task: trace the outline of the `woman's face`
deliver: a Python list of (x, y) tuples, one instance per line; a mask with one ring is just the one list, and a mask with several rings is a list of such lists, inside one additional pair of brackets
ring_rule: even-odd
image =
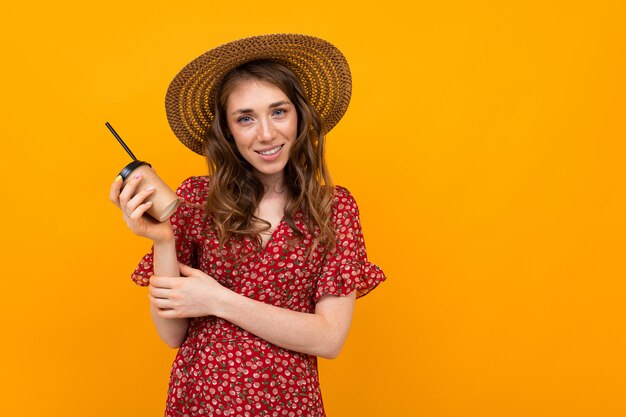
[(292, 147), (297, 135), (297, 114), (295, 106), (279, 88), (266, 82), (252, 79), (241, 80), (236, 84), (228, 97), (226, 104), (226, 115), (228, 126), (240, 153), (253, 167), (258, 178), (265, 183), (270, 183), (277, 179), (282, 179), (284, 169), (288, 161)]

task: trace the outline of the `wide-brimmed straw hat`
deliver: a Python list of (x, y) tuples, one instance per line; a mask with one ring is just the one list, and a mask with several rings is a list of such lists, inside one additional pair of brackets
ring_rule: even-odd
[(258, 60), (268, 60), (277, 62), (291, 69), (301, 81), (308, 99), (320, 115), (325, 133), (330, 131), (344, 115), (351, 97), (351, 73), (345, 57), (335, 46), (324, 40), (312, 36), (297, 34), (272, 34), (244, 38), (222, 45), (210, 50), (189, 63), (175, 76), (168, 89), (165, 102), (168, 121), (173, 131), (182, 143), (198, 154), (204, 154), (203, 145), (209, 128), (214, 119), (213, 107), (217, 91), (224, 77), (233, 69), (247, 62)]

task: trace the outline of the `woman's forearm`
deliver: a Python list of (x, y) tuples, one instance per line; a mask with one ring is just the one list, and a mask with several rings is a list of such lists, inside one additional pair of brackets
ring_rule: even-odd
[[(150, 302), (150, 311), (153, 322), (161, 339), (169, 346), (173, 348), (179, 347), (183, 342), (187, 332), (189, 324), (189, 318), (164, 318), (159, 316), (157, 308)], [(176, 254), (175, 241), (174, 236), (170, 240), (163, 242), (155, 242), (153, 254), (154, 258), (154, 274), (158, 276), (168, 276), (175, 277), (180, 276), (178, 262)]]
[(287, 349), (327, 358), (335, 358), (339, 353), (346, 339), (352, 318), (356, 296), (354, 292), (344, 297), (340, 297), (328, 295), (318, 301), (315, 313), (298, 312), (257, 301), (233, 292), (227, 292), (219, 304), (217, 315), (270, 342)]
[[(346, 296), (324, 295), (315, 303), (315, 313), (298, 312), (257, 301), (235, 292), (221, 285), (213, 278), (200, 270), (181, 264), (177, 272), (169, 270), (166, 276), (161, 275), (161, 271), (151, 278), (150, 290), (152, 303), (158, 308), (158, 318), (170, 320), (211, 315), (220, 317), (269, 342), (288, 349), (313, 355), (331, 358), (336, 357), (344, 343), (351, 323), (356, 296), (356, 290)], [(178, 272), (182, 273), (182, 279)]]

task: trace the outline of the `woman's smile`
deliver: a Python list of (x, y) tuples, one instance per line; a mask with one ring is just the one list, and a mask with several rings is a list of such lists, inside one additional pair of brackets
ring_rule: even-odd
[(266, 150), (260, 150), (254, 151), (257, 153), (262, 156), (265, 160), (270, 160), (268, 159), (273, 158), (277, 157), (281, 150), (283, 149), (284, 145), (280, 145)]

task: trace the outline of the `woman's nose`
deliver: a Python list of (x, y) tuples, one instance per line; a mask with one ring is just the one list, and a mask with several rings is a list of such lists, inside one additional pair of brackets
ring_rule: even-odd
[(260, 141), (270, 141), (274, 138), (275, 132), (274, 127), (271, 121), (266, 119), (262, 119), (258, 126), (258, 135)]

